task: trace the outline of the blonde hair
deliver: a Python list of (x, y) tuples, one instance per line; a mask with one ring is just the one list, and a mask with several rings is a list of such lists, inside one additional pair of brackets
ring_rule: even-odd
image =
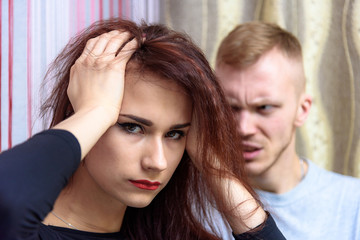
[(260, 57), (272, 49), (276, 47), (286, 56), (292, 59), (302, 61), (302, 52), (301, 45), (296, 37), (289, 32), (279, 27), (278, 25), (264, 22), (248, 22), (237, 26), (223, 39), (218, 50), (216, 60), (216, 65), (226, 64), (237, 69), (242, 69), (250, 66), (257, 62)]

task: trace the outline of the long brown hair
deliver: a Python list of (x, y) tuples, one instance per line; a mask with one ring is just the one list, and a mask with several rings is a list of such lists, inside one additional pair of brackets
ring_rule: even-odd
[[(144, 23), (138, 25), (130, 21), (119, 19), (111, 19), (97, 22), (72, 39), (56, 59), (47, 73), (47, 78), (55, 78), (56, 84), (51, 95), (44, 106), (43, 111), (51, 112), (52, 116), (51, 127), (69, 116), (73, 111), (66, 93), (69, 79), (70, 68), (81, 54), (88, 40), (101, 34), (113, 30), (124, 30), (129, 32), (138, 40), (139, 46), (129, 61), (140, 71), (156, 73), (165, 78), (175, 82), (184, 89), (193, 100), (193, 110), (197, 117), (199, 129), (198, 147), (202, 161), (203, 170), (200, 172), (195, 166), (185, 151), (180, 163), (168, 184), (146, 208), (137, 208), (127, 207), (121, 231), (130, 239), (182, 239), (220, 239), (205, 230), (204, 225), (208, 217), (208, 204), (214, 204), (222, 214), (226, 211), (224, 197), (215, 195), (210, 191), (208, 180), (215, 174), (219, 176), (230, 176), (239, 179), (250, 192), (255, 196), (255, 194), (245, 179), (240, 141), (232, 114), (214, 74), (201, 50), (195, 45), (187, 35), (169, 29), (162, 25), (148, 25)], [(215, 157), (218, 161), (215, 169), (214, 165)]]

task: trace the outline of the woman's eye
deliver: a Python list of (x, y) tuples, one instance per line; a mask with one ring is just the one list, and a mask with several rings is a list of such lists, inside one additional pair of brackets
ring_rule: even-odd
[(171, 131), (167, 133), (166, 136), (168, 138), (175, 140), (180, 140), (185, 135), (183, 131)]
[(118, 123), (119, 126), (124, 130), (129, 133), (135, 134), (142, 133), (143, 133), (143, 130), (141, 126), (137, 124), (133, 123)]

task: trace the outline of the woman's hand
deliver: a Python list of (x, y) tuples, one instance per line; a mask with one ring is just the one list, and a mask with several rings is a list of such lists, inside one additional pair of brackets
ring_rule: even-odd
[[(68, 91), (69, 98), (75, 112), (84, 110), (88, 110), (100, 107), (104, 108), (108, 111), (113, 123), (115, 123), (119, 113), (123, 96), (125, 70), (127, 62), (136, 48), (137, 43), (135, 39), (128, 42), (131, 35), (127, 32), (121, 32), (116, 30), (101, 35), (88, 41), (82, 54), (77, 60), (71, 69)], [(119, 50), (125, 43), (125, 45), (119, 53)]]
[(75, 113), (70, 117), (56, 125), (54, 128), (66, 130), (72, 133), (77, 139), (80, 145), (82, 152), (82, 159), (95, 144), (105, 131), (116, 122), (119, 114), (123, 96), (124, 86), (124, 80), (126, 64), (136, 49), (138, 43), (134, 38), (132, 41), (129, 32), (112, 31), (89, 40), (88, 41), (84, 50), (71, 69), (68, 91), (69, 98)]

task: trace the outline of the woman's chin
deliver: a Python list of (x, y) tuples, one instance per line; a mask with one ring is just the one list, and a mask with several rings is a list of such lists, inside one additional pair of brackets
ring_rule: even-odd
[(139, 208), (144, 208), (148, 206), (151, 202), (152, 201), (135, 201), (137, 202), (132, 202), (127, 205), (128, 207)]
[(153, 200), (155, 196), (140, 196), (142, 197), (138, 197), (130, 199), (129, 198), (126, 202), (126, 204), (128, 207), (139, 208), (143, 208), (148, 206)]

